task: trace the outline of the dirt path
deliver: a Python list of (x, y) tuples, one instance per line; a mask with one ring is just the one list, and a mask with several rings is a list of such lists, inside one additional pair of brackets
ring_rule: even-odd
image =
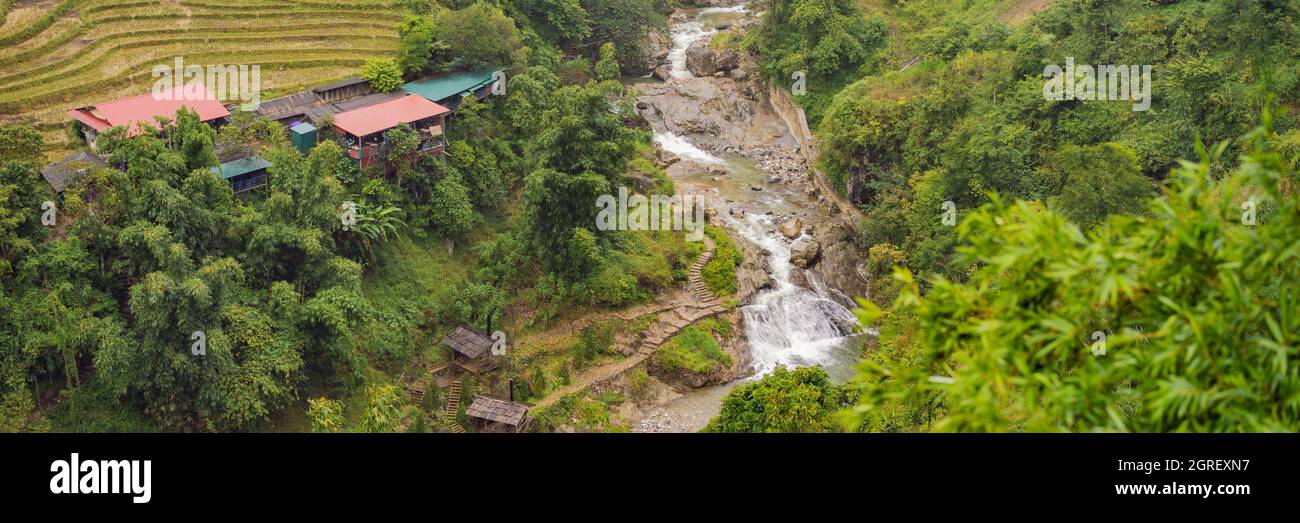
[(593, 385), (613, 378), (646, 361), (660, 345), (685, 327), (726, 310), (708, 288), (701, 275), (702, 268), (712, 259), (715, 252), (715, 243), (705, 235), (704, 240), (706, 249), (690, 267), (687, 291), (620, 313), (619, 318), (630, 322), (647, 315), (657, 314), (658, 318), (646, 329), (635, 336), (621, 337), (615, 342), (618, 348), (635, 347), (635, 351), (624, 359), (590, 368), (579, 375), (568, 385), (554, 391), (533, 406), (532, 410), (545, 408), (567, 395), (579, 392)]
[(1004, 11), (999, 15), (999, 19), (1008, 23), (1014, 25), (1029, 19), (1035, 13), (1047, 7), (1051, 0), (1017, 0), (1006, 7)]

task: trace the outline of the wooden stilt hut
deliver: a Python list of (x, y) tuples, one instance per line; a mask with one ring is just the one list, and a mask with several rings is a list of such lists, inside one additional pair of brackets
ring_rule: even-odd
[(500, 367), (499, 358), (492, 356), (491, 351), (493, 340), (487, 334), (472, 328), (464, 326), (459, 326), (441, 341), (453, 350), (451, 364), (477, 376)]
[(526, 404), (478, 395), (466, 409), (465, 414), (474, 421), (476, 428), (479, 432), (520, 432), (526, 429), (531, 420), (527, 414), (529, 408)]

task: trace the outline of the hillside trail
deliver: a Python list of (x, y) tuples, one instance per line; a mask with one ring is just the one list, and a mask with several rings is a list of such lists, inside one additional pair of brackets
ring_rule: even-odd
[[(595, 384), (611, 379), (648, 360), (659, 346), (686, 327), (699, 321), (723, 312), (727, 309), (719, 302), (718, 297), (709, 290), (701, 274), (702, 269), (712, 258), (716, 250), (715, 242), (704, 236), (705, 249), (691, 265), (686, 289), (663, 295), (653, 302), (610, 315), (629, 323), (646, 316), (656, 315), (655, 320), (646, 328), (638, 332), (623, 333), (615, 339), (615, 348), (620, 352), (631, 349), (631, 355), (619, 360), (592, 367), (575, 376), (570, 384), (553, 391), (533, 406), (530, 411), (546, 408), (565, 396), (580, 392)], [(566, 329), (565, 333), (574, 332)]]

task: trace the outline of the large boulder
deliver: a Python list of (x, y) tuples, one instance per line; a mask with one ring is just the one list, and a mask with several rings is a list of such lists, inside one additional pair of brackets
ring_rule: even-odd
[(802, 235), (802, 222), (797, 218), (793, 218), (780, 225), (780, 233), (788, 240), (794, 240)]
[(659, 65), (653, 69), (652, 73), (652, 77), (661, 81), (668, 81), (671, 77), (671, 68), (667, 65)]
[(866, 257), (866, 252), (856, 245), (855, 238), (857, 234), (847, 224), (835, 219), (822, 219), (817, 229), (808, 232), (822, 245), (820, 257), (813, 270), (825, 284), (840, 291), (849, 296), (867, 296), (869, 292), (869, 283), (859, 266)]
[(814, 265), (817, 261), (821, 253), (821, 243), (812, 239), (807, 239), (796, 242), (791, 248), (791, 256), (790, 260), (793, 265), (802, 269), (806, 269)]
[(687, 48), (686, 55), (686, 67), (692, 74), (698, 77), (706, 77), (714, 75), (718, 70), (714, 61), (714, 50), (706, 46), (697, 44)]
[(736, 50), (726, 49), (713, 54), (713, 60), (716, 70), (721, 71), (730, 71), (736, 69), (740, 64), (740, 55)]
[(625, 64), (624, 72), (633, 75), (642, 75), (646, 73), (652, 73), (660, 66), (666, 63), (672, 46), (671, 36), (664, 30), (660, 28), (651, 28), (643, 40), (644, 44), (641, 48), (641, 58), (632, 64)]
[(667, 150), (656, 147), (655, 152), (656, 162), (659, 167), (668, 167), (680, 161), (680, 157), (677, 155)]

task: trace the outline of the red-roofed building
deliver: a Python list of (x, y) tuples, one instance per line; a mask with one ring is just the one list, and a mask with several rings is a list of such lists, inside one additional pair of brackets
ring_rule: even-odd
[(364, 168), (382, 161), (388, 147), (384, 133), (401, 124), (408, 124), (419, 133), (421, 140), (416, 154), (442, 154), (444, 150), (445, 116), (451, 112), (447, 108), (419, 96), (408, 95), (357, 109), (336, 114), (332, 124), (336, 134), (341, 140), (347, 153)]
[(66, 113), (80, 123), (79, 127), (88, 144), (94, 149), (97, 134), (112, 127), (123, 126), (127, 128), (129, 135), (133, 136), (139, 133), (139, 124), (157, 125), (156, 117), (161, 116), (174, 120), (178, 110), (183, 107), (196, 112), (201, 121), (216, 125), (231, 115), (221, 102), (211, 95), (200, 82), (187, 85), (156, 93), (152, 93), (70, 110)]

